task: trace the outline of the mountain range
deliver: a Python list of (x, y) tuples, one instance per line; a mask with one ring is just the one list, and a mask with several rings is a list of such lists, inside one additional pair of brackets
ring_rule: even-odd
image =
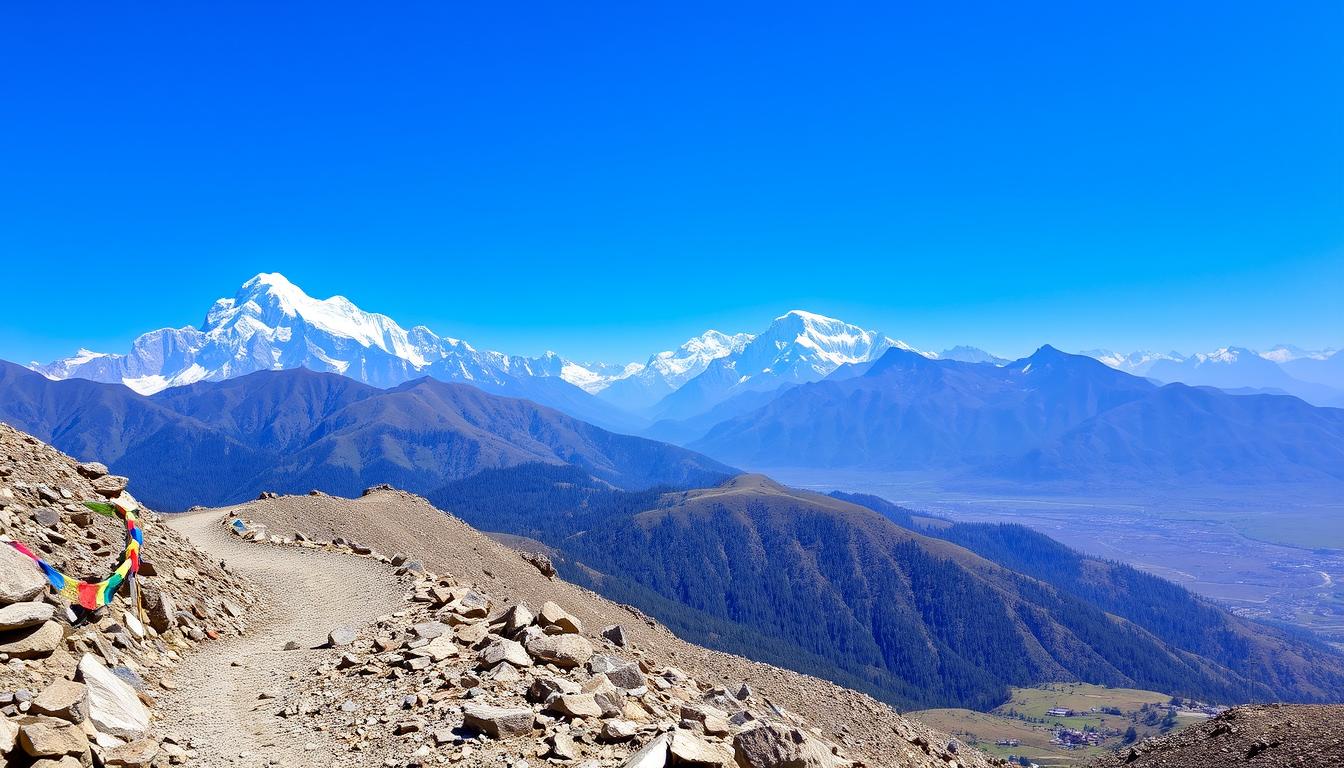
[(781, 315), (761, 334), (705, 332), (673, 350), (655, 353), (644, 364), (577, 363), (550, 352), (534, 358), (478, 349), (465, 341), (436, 334), (422, 325), (407, 330), (387, 316), (363, 311), (342, 296), (316, 300), (278, 273), (262, 273), (246, 281), (233, 296), (219, 299), (210, 307), (200, 328), (159, 329), (139, 336), (125, 355), (81, 350), (72, 357), (29, 367), (54, 380), (77, 378), (124, 385), (144, 395), (201, 381), (221, 381), (259, 371), (301, 368), (340, 374), (383, 389), (420, 377), (470, 384), (492, 393), (533, 400), (595, 424), (625, 432), (637, 432), (658, 419), (691, 417), (740, 392), (770, 390), (782, 385), (820, 379), (842, 364), (873, 359), (888, 347), (908, 345), (839, 321), (797, 310)]
[(1281, 344), (1262, 352), (1236, 346), (1224, 347), (1211, 352), (1186, 355), (1175, 352), (1162, 353), (1141, 351), (1123, 354), (1102, 350), (1091, 350), (1083, 353), (1119, 370), (1153, 379), (1165, 383), (1177, 382), (1195, 386), (1213, 386), (1238, 394), (1285, 394), (1295, 396), (1319, 406), (1344, 407), (1344, 353), (1334, 349), (1310, 351), (1290, 345)]
[(1001, 366), (931, 359), (894, 348), (853, 376), (842, 370), (822, 381), (793, 388), (754, 411), (720, 423), (688, 446), (724, 461), (747, 467), (796, 467), (936, 471), (956, 475), (1021, 480), (1065, 480), (1098, 483), (1169, 481), (1238, 484), (1257, 482), (1344, 481), (1344, 410), (1314, 407), (1296, 398), (1266, 395), (1236, 396), (1211, 387), (1164, 385), (1117, 371), (1091, 358), (1063, 353), (1047, 345), (1029, 357)]
[(1234, 616), (1173, 584), (1119, 564), (1086, 557), (1022, 526), (938, 523), (917, 529), (915, 514), (873, 497), (817, 494), (784, 487), (761, 475), (740, 475), (715, 486), (679, 491), (621, 491), (593, 481), (573, 467), (522, 465), (453, 482), (430, 494), (431, 501), (478, 527), (535, 540), (547, 547), (564, 577), (657, 616), (684, 638), (827, 678), (902, 706), (996, 706), (1010, 687), (1064, 679), (1175, 692), (1208, 700), (1335, 700), (1344, 685), (1344, 657), (1318, 641)]
[(1190, 356), (1154, 353), (1065, 355), (1048, 346), (1015, 362), (966, 345), (931, 354), (879, 332), (797, 309), (782, 314), (759, 333), (705, 332), (674, 349), (650, 355), (643, 364), (580, 364), (550, 352), (533, 358), (483, 350), (420, 326), (406, 330), (387, 316), (363, 311), (341, 296), (315, 300), (279, 274), (259, 274), (209, 308), (201, 327), (157, 330), (138, 337), (127, 355), (88, 353), (32, 368), (50, 379), (118, 382), (159, 402), (178, 401), (171, 393), (197, 384), (228, 381), (254, 373), (306, 369), (334, 374), (404, 396), (406, 384), (423, 380), (465, 384), (491, 394), (526, 400), (604, 429), (684, 445), (734, 466), (935, 470), (952, 476), (1085, 481), (1340, 479), (1340, 412), (1306, 405), (1344, 404), (1344, 356), (1330, 350), (1310, 352), (1283, 344), (1263, 354), (1236, 347)]
[[(755, 334), (708, 332), (637, 365), (578, 364), (551, 353), (531, 358), (491, 352), (360, 310), (343, 298), (313, 299), (279, 275), (258, 275), (208, 311), (202, 328), (163, 329), (139, 337), (128, 355), (86, 353), (36, 369), (0, 362), (0, 418), (80, 458), (105, 461), (152, 507), (235, 503), (268, 491), (353, 495), (383, 482), (423, 494), (480, 527), (540, 541), (554, 551), (564, 576), (662, 618), (684, 637), (820, 675), (907, 706), (990, 706), (1011, 686), (1070, 679), (1162, 690), (1208, 700), (1331, 699), (1344, 686), (1344, 660), (1310, 639), (1230, 616), (1173, 585), (1118, 565), (1082, 557), (1024, 529), (918, 524), (908, 512), (869, 497), (831, 497), (800, 491), (733, 469), (781, 467), (933, 472), (970, 481), (1179, 484), (1344, 483), (1344, 412), (1281, 394), (1283, 380), (1262, 379), (1255, 395), (1153, 380), (1159, 375), (1213, 375), (1239, 365), (1268, 377), (1291, 367), (1327, 379), (1338, 356), (1278, 350), (1279, 361), (1241, 349), (1211, 356), (1112, 356), (1107, 362), (1046, 347), (1015, 361), (967, 346), (927, 353), (886, 335), (801, 310), (786, 312)], [(1118, 368), (1146, 365), (1143, 377)]]
[[(552, 352), (532, 357), (478, 349), (464, 340), (438, 335), (422, 325), (406, 329), (387, 316), (364, 311), (340, 296), (316, 300), (278, 273), (262, 273), (246, 281), (231, 297), (221, 298), (208, 309), (199, 329), (192, 326), (154, 330), (137, 338), (125, 355), (80, 350), (75, 356), (29, 367), (54, 380), (78, 378), (123, 384), (145, 395), (199, 381), (220, 381), (258, 371), (303, 368), (344, 375), (377, 387), (388, 388), (422, 376), (470, 384), (492, 393), (529, 399), (608, 429), (682, 443), (702, 437), (712, 426), (761, 406), (788, 389), (832, 375), (838, 368), (872, 362), (892, 347), (916, 352), (931, 359), (1004, 365), (1010, 360), (964, 344), (937, 353), (924, 352), (884, 334), (801, 310), (786, 312), (759, 333), (724, 333), (711, 329), (671, 350), (653, 353), (642, 363), (575, 362)], [(1178, 353), (1088, 351), (1084, 353), (1124, 372), (1161, 381), (1219, 387), (1238, 394), (1290, 394), (1321, 406), (1344, 406), (1344, 354), (1332, 349), (1312, 351), (1282, 344), (1260, 353), (1236, 346), (1188, 356)]]
[(526, 400), (492, 395), (478, 388), (423, 377), (383, 390), (340, 375), (303, 370), (263, 371), (220, 382), (199, 382), (146, 396), (117, 385), (78, 380), (53, 381), (15, 364), (0, 362), (0, 419), (81, 458), (104, 461), (116, 472), (136, 479), (132, 491), (157, 508), (176, 511), (197, 503), (218, 505), (246, 500), (262, 491), (303, 492), (313, 488), (353, 496), (372, 484), (387, 483), (422, 492), (486, 469), (536, 462), (572, 464), (609, 483), (628, 488), (713, 482), (734, 470), (683, 448), (610, 432)]

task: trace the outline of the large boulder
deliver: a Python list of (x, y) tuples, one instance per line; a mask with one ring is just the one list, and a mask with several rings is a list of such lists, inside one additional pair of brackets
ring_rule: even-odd
[(28, 659), (48, 656), (61, 645), (64, 633), (60, 624), (55, 621), (47, 621), (40, 625), (0, 634), (0, 653), (8, 654), (11, 658)]
[(473, 590), (469, 590), (447, 607), (451, 610), (464, 618), (486, 618), (489, 614), (491, 603), (490, 598)]
[(89, 748), (87, 736), (77, 725), (53, 718), (34, 718), (20, 726), (19, 745), (27, 755), (37, 758), (58, 758), (66, 755), (82, 757), (88, 753)]
[(606, 627), (602, 630), (601, 635), (614, 644), (620, 647), (625, 647), (629, 644), (623, 625), (615, 624)]
[(733, 758), (725, 749), (715, 744), (711, 744), (688, 730), (678, 729), (672, 733), (669, 750), (675, 765), (691, 766), (723, 766), (731, 764)]
[(8, 544), (0, 544), (0, 605), (29, 601), (41, 593), (48, 583), (44, 575), (35, 562)]
[(450, 631), (451, 627), (439, 621), (429, 621), (416, 624), (412, 626), (412, 630), (420, 639), (431, 640), (440, 636)]
[(126, 488), (128, 483), (128, 478), (122, 476), (110, 475), (104, 475), (91, 481), (93, 487), (96, 492), (101, 495), (108, 498), (115, 498), (121, 495)]
[(88, 688), (89, 719), (99, 731), (132, 741), (144, 735), (149, 725), (150, 714), (133, 687), (110, 670), (91, 654), (85, 654), (77, 666), (80, 679)]
[(533, 656), (562, 668), (567, 669), (582, 666), (595, 654), (591, 643), (581, 636), (572, 634), (544, 635), (530, 639), (525, 646), (527, 651)]
[[(409, 654), (430, 658), (434, 663), (447, 658), (457, 656), (459, 652), (457, 646), (449, 636), (445, 635), (433, 639), (425, 645), (412, 649)], [(530, 658), (527, 663), (530, 665)]]
[(497, 739), (503, 739), (530, 734), (533, 728), (534, 714), (530, 708), (508, 708), (477, 704), (469, 704), (464, 707), (464, 727), (475, 730)]
[(775, 724), (763, 724), (738, 733), (733, 741), (735, 761), (740, 768), (840, 768), (851, 764), (835, 755), (824, 742), (807, 737), (802, 731)]
[(63, 679), (58, 679), (40, 692), (31, 702), (31, 710), (36, 714), (52, 716), (74, 723), (81, 723), (86, 718), (88, 693), (86, 686), (80, 683)]
[(357, 634), (354, 629), (342, 627), (334, 629), (328, 634), (328, 646), (334, 648), (347, 646), (353, 643), (357, 638)]
[(103, 763), (111, 768), (147, 768), (152, 765), (160, 752), (159, 742), (152, 738), (146, 738), (118, 746), (103, 755)]
[(594, 674), (604, 674), (617, 687), (626, 690), (634, 690), (645, 686), (647, 682), (637, 663), (624, 660), (614, 656), (602, 654), (592, 657), (588, 663), (589, 671)]
[(591, 693), (581, 693), (577, 694), (565, 694), (554, 696), (548, 701), (545, 708), (549, 711), (556, 712), (569, 717), (589, 717), (594, 718), (601, 717), (603, 713), (602, 707), (596, 702), (595, 696)]
[(547, 601), (542, 605), (537, 617), (538, 623), (549, 630), (570, 633), (582, 633), (583, 629), (582, 622), (553, 602)]
[(520, 602), (507, 610), (502, 618), (503, 628), (503, 634), (512, 635), (533, 623), (535, 618), (526, 605)]
[(621, 715), (624, 709), (625, 695), (623, 691), (614, 686), (606, 676), (599, 673), (583, 684), (582, 690), (586, 693), (592, 694), (601, 711), (602, 717), (613, 717)]
[(531, 657), (521, 644), (511, 640), (500, 638), (496, 638), (485, 647), (479, 654), (479, 659), (481, 666), (488, 668), (503, 662), (507, 662), (517, 667), (527, 667), (532, 665)]
[(176, 606), (171, 596), (159, 588), (156, 583), (148, 579), (140, 578), (138, 582), (144, 607), (150, 624), (157, 632), (164, 633), (176, 625)]
[(36, 602), (18, 602), (0, 608), (0, 631), (8, 631), (36, 626), (55, 618), (55, 607), (48, 603)]
[(0, 715), (0, 757), (6, 756), (17, 747), (19, 731), (18, 725), (15, 721)]
[(554, 696), (565, 694), (574, 694), (581, 693), (582, 689), (579, 684), (565, 678), (539, 677), (532, 681), (527, 694), (529, 701), (544, 703), (548, 701)]

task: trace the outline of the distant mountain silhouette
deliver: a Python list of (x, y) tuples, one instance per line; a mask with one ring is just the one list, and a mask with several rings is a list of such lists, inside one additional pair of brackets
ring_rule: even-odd
[(219, 504), (247, 499), (264, 490), (303, 492), (312, 488), (352, 496), (371, 484), (387, 483), (422, 492), (482, 470), (531, 462), (568, 463), (621, 487), (638, 488), (661, 484), (688, 485), (716, 481), (732, 470), (692, 451), (645, 439), (615, 434), (528, 401), (488, 394), (473, 386), (421, 379), (384, 391), (346, 377), (301, 369), (261, 372), (219, 382), (202, 382), (144, 397), (120, 385), (79, 380), (53, 381), (18, 365), (0, 361), (0, 419), (49, 442), (79, 458), (104, 460), (114, 471), (135, 478), (132, 490), (151, 506), (172, 510), (195, 504)]
[(1326, 385), (1344, 391), (1344, 351), (1338, 351), (1324, 359), (1302, 358), (1286, 362), (1282, 366), (1293, 376), (1304, 381)]
[(1112, 369), (1091, 358), (1066, 354), (1046, 345), (1031, 356), (1002, 366), (931, 359), (893, 348), (857, 376), (838, 370), (836, 377), (791, 389), (757, 410), (716, 425), (689, 447), (742, 466), (937, 470), (979, 477), (1080, 480), (1195, 480), (1239, 483), (1266, 480), (1344, 480), (1344, 410), (1314, 407), (1296, 398), (1266, 395), (1236, 396), (1211, 388), (1195, 388), (1178, 384), (1163, 386)]
[(1277, 390), (1299, 397), (1314, 405), (1325, 406), (1338, 405), (1344, 393), (1330, 385), (1297, 379), (1289, 372), (1299, 367), (1312, 376), (1328, 369), (1328, 362), (1307, 357), (1280, 364), (1246, 348), (1229, 347), (1205, 354), (1196, 354), (1181, 360), (1163, 359), (1155, 361), (1144, 375), (1160, 382), (1186, 384), (1192, 386), (1211, 386), (1226, 390), (1250, 389), (1264, 392)]

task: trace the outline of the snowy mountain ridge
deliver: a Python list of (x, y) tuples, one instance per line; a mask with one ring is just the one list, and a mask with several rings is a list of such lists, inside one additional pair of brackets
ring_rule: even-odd
[(1104, 350), (1091, 350), (1082, 353), (1118, 370), (1164, 382), (1178, 382), (1194, 386), (1211, 386), (1242, 394), (1254, 393), (1291, 394), (1316, 405), (1334, 407), (1344, 406), (1344, 378), (1332, 373), (1332, 367), (1338, 367), (1338, 352), (1332, 349), (1312, 351), (1289, 345), (1282, 344), (1263, 352), (1237, 346), (1224, 346), (1209, 352), (1198, 352), (1188, 356), (1173, 352), (1164, 354), (1147, 351), (1120, 354)]
[(822, 379), (844, 365), (872, 362), (888, 349), (897, 347), (928, 357), (933, 356), (896, 339), (835, 319), (802, 310), (792, 310), (774, 319), (766, 330), (732, 353), (713, 360), (703, 372), (656, 403), (650, 413), (657, 421), (681, 421), (708, 412), (732, 400), (744, 406), (760, 402), (759, 395), (749, 398), (742, 397), (754, 393), (766, 393)]
[[(843, 366), (871, 362), (893, 347), (939, 358), (886, 335), (798, 308), (779, 316), (760, 334), (707, 331), (673, 349), (655, 353), (642, 363), (578, 363), (550, 351), (534, 358), (478, 349), (462, 339), (438, 335), (423, 325), (405, 329), (389, 316), (363, 310), (342, 296), (316, 299), (278, 273), (261, 273), (244, 282), (233, 296), (218, 299), (210, 306), (200, 327), (162, 328), (138, 336), (124, 355), (81, 349), (68, 358), (29, 367), (52, 379), (80, 378), (121, 383), (144, 395), (201, 381), (219, 381), (258, 371), (302, 367), (341, 374), (378, 387), (392, 387), (421, 376), (470, 383), (493, 392), (527, 398), (608, 427), (637, 428), (639, 419), (687, 419), (751, 391), (740, 407), (759, 402), (771, 391), (824, 378)], [(1339, 403), (1339, 356), (1332, 350), (1310, 351), (1283, 343), (1263, 353), (1232, 346), (1190, 356), (1142, 351), (1122, 354), (1100, 349), (1084, 352), (1109, 366), (1136, 375), (1235, 389), (1286, 391), (1326, 405)], [(1004, 360), (974, 347), (953, 347), (940, 357), (1001, 365)]]
[(210, 307), (201, 328), (156, 329), (137, 338), (125, 356), (81, 350), (76, 356), (31, 368), (53, 379), (79, 378), (122, 383), (143, 395), (203, 380), (218, 381), (258, 371), (301, 367), (342, 374), (376, 386), (390, 387), (425, 374), (446, 380), (506, 385), (517, 378), (554, 377), (578, 386), (590, 385), (598, 375), (553, 353), (531, 358), (478, 350), (461, 339), (437, 335), (423, 325), (406, 330), (385, 314), (366, 312), (342, 296), (316, 300), (278, 273), (262, 273), (245, 282), (233, 297), (220, 298)]

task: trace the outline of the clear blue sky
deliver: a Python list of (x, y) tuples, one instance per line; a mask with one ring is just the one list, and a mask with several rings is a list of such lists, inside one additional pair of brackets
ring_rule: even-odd
[(0, 242), (6, 307), (0, 314), (0, 358), (48, 360), (84, 345), (115, 352), (148, 328), (199, 323), (209, 303), (258, 271), (281, 271), (314, 295), (344, 294), (362, 306), (491, 348), (530, 354), (550, 347), (574, 358), (637, 359), (708, 327), (753, 331), (793, 306), (839, 316), (931, 349), (968, 342), (1011, 356), (1039, 346), (1204, 349), (1226, 344), (1344, 345), (1344, 11), (1341, 3), (933, 3), (914, 10), (897, 3), (570, 4), (324, 3), (10, 4), (0, 26)]

